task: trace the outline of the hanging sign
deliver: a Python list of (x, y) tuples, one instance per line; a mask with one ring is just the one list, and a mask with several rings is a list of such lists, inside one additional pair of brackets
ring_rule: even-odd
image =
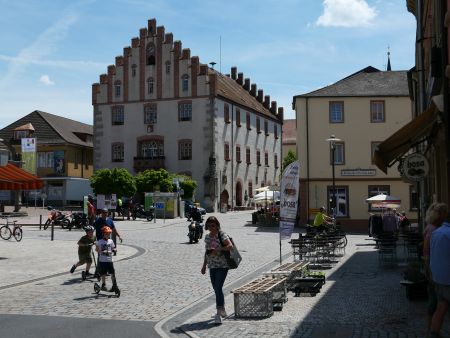
[(421, 181), (425, 179), (429, 172), (429, 166), (427, 158), (423, 155), (419, 153), (415, 153), (407, 156), (402, 162), (402, 169), (403, 173), (408, 180), (413, 181)]

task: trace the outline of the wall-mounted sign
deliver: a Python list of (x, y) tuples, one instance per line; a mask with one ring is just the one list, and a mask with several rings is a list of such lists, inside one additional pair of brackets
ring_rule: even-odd
[(408, 180), (413, 181), (420, 181), (424, 179), (428, 174), (429, 170), (429, 166), (428, 161), (425, 156), (419, 153), (415, 153), (409, 155), (403, 159), (402, 164), (402, 169), (403, 173)]
[(341, 170), (341, 176), (375, 176), (376, 174), (376, 170), (374, 169), (361, 169), (357, 168), (359, 169), (345, 169)]

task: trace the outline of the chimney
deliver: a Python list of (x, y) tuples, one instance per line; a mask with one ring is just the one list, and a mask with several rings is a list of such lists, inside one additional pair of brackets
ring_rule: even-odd
[(257, 89), (257, 85), (255, 84), (251, 84), (250, 94), (255, 97), (256, 97)]
[(270, 109), (271, 113), (275, 115), (277, 111), (277, 103), (276, 101), (272, 101), (271, 104), (271, 105)]
[(265, 95), (264, 98), (263, 106), (268, 109), (270, 108), (270, 95)]
[(263, 100), (263, 90), (261, 89), (260, 88), (257, 92), (257, 101), (261, 102), (262, 104)]
[(243, 88), (248, 91), (250, 88), (250, 79), (248, 78), (246, 78), (244, 83)]
[(140, 41), (138, 37), (134, 37), (133, 39), (132, 37), (132, 48), (138, 48), (139, 46), (139, 41)]
[(237, 76), (237, 67), (233, 66), (235, 67), (231, 67), (231, 78), (234, 80), (236, 80)]
[(283, 121), (284, 117), (284, 109), (283, 107), (279, 107), (278, 110), (278, 119), (281, 121)]
[(236, 81), (237, 81), (238, 84), (243, 85), (243, 74), (241, 71), (239, 74), (238, 72), (238, 77)]
[(148, 21), (148, 31), (150, 36), (152, 36), (156, 34), (156, 19), (151, 19), (149, 20)]

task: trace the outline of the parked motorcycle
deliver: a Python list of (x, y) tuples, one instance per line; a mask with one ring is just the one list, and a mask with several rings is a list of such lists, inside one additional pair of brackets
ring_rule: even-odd
[(49, 207), (47, 208), (51, 211), (50, 212), (46, 221), (44, 224), (44, 230), (46, 230), (49, 226), (53, 224), (56, 225), (61, 225), (62, 229), (67, 229), (69, 226), (70, 222), (69, 215), (65, 214), (58, 210), (51, 208), (53, 207)]
[(137, 204), (133, 209), (132, 214), (133, 221), (134, 220), (137, 218), (146, 218), (148, 222), (149, 221), (152, 221), (154, 217), (154, 208), (152, 207), (150, 207), (148, 211), (145, 211), (144, 207), (145, 206)]
[(79, 229), (83, 228), (89, 224), (89, 221), (86, 214), (81, 212), (71, 213), (71, 219), (70, 223), (68, 227), (69, 231), (73, 228), (77, 228)]
[(188, 231), (189, 243), (191, 244), (195, 242), (196, 243), (198, 243), (199, 239), (202, 238), (203, 234), (203, 227), (202, 223), (192, 221), (188, 226)]

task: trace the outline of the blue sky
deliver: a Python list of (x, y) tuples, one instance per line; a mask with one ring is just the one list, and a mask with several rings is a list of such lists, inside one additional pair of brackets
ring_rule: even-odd
[(408, 70), (414, 65), (415, 18), (406, 9), (406, 0), (206, 0), (88, 0), (74, 1), (26, 0), (20, 1), (0, 0), (2, 32), (0, 38), (0, 129), (36, 109), (74, 119), (86, 123), (92, 123), (91, 86), (115, 59), (147, 23), (149, 18), (156, 18), (158, 26), (164, 25), (166, 33), (172, 31), (175, 40), (181, 40), (184, 48), (191, 48), (191, 55), (198, 55), (202, 63), (217, 62), (215, 68), (227, 74), (233, 65), (275, 101), (285, 108), (285, 118), (295, 118), (291, 107), (292, 97), (330, 84), (369, 65), (382, 69), (386, 68), (388, 46), (390, 46), (392, 70)]

